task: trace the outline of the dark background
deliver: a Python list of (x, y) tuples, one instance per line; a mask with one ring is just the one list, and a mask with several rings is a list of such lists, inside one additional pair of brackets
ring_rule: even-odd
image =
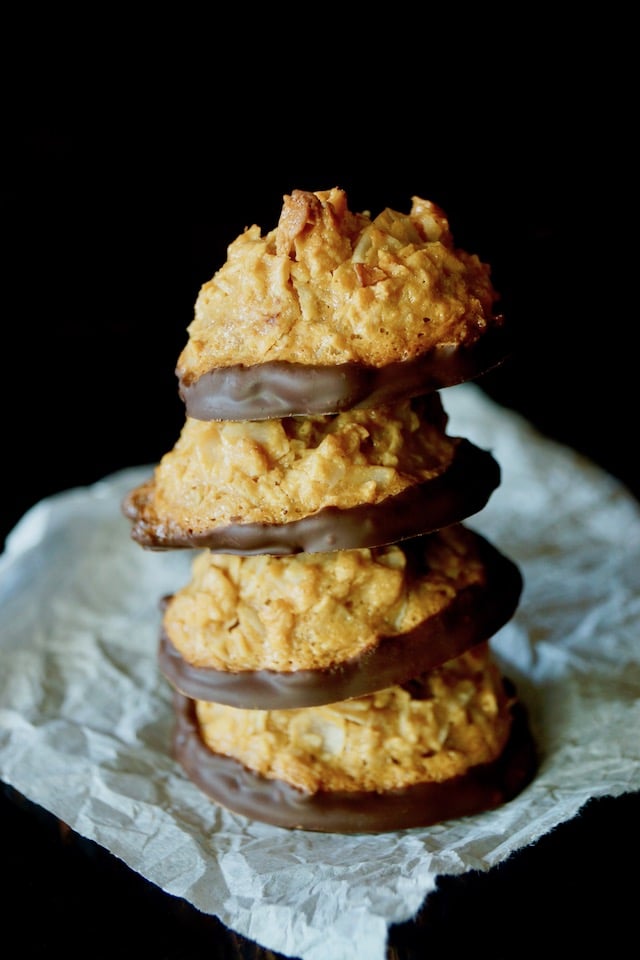
[[(584, 453), (640, 495), (636, 448), (637, 317), (633, 148), (621, 92), (627, 88), (619, 56), (602, 76), (602, 48), (615, 49), (611, 36), (559, 36), (555, 28), (529, 35), (525, 24), (508, 55), (480, 40), (473, 63), (450, 52), (455, 38), (440, 36), (441, 63), (428, 59), (435, 38), (408, 29), (401, 48), (393, 36), (354, 51), (336, 29), (299, 34), (283, 27), (275, 61), (236, 52), (227, 75), (195, 82), (167, 57), (168, 72), (130, 82), (132, 58), (123, 77), (120, 48), (100, 57), (101, 83), (85, 88), (94, 48), (86, 43), (72, 70), (62, 52), (39, 69), (36, 96), (17, 95), (16, 75), (5, 89), (1, 167), (2, 270), (2, 540), (31, 504), (60, 490), (91, 483), (120, 468), (155, 461), (173, 445), (184, 420), (173, 372), (199, 288), (223, 262), (227, 244), (251, 222), (269, 231), (276, 223), (284, 192), (342, 186), (353, 210), (409, 209), (413, 193), (435, 201), (447, 210), (457, 244), (487, 260), (517, 336), (517, 349), (507, 364), (478, 381), (498, 401), (523, 413), (544, 432)], [(511, 956), (516, 943), (541, 950), (553, 937), (585, 952), (603, 937), (614, 954), (634, 934), (639, 795), (591, 802), (579, 816), (490, 873), (445, 879), (416, 922), (392, 930), (390, 955), (406, 958), (441, 949), (478, 950), (477, 937), (493, 958)], [(48, 815), (8, 788), (2, 791), (3, 929), (35, 951), (64, 946), (66, 956), (105, 955), (268, 957), (266, 952), (150, 886), (98, 847), (63, 829)], [(305, 85), (321, 62), (339, 82), (310, 98)]]
[(255, 106), (257, 128), (236, 113), (205, 125), (176, 113), (119, 122), (113, 111), (81, 121), (66, 111), (63, 99), (14, 126), (0, 159), (3, 245), (2, 326), (5, 475), (2, 508), (3, 534), (37, 498), (73, 485), (89, 483), (124, 465), (152, 462), (173, 445), (183, 421), (174, 371), (199, 288), (225, 260), (227, 244), (254, 222), (266, 232), (276, 225), (284, 192), (344, 187), (352, 209), (379, 212), (385, 205), (407, 212), (413, 193), (435, 201), (447, 210), (456, 243), (488, 261), (519, 344), (510, 362), (481, 383), (502, 402), (524, 412), (535, 424), (601, 463), (639, 493), (633, 424), (637, 359), (636, 265), (632, 263), (635, 176), (623, 126), (615, 139), (614, 119), (579, 111), (566, 91), (521, 103), (516, 114), (505, 102), (507, 88), (487, 86), (479, 116), (455, 117), (453, 128), (405, 109), (415, 128), (413, 138), (372, 118), (368, 125), (337, 115), (329, 132), (267, 123)]

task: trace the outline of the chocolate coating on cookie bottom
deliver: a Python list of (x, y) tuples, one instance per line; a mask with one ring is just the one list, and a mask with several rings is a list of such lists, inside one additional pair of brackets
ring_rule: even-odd
[(427, 782), (388, 792), (345, 791), (306, 793), (284, 782), (265, 778), (251, 771), (235, 759), (214, 753), (206, 745), (200, 734), (193, 701), (176, 692), (174, 699), (176, 722), (173, 744), (174, 755), (186, 773), (201, 790), (226, 809), (253, 819), (284, 828), (330, 833), (377, 833), (431, 825), (443, 821), (483, 812), (496, 808), (517, 796), (533, 778), (536, 768), (536, 756), (525, 710), (518, 701), (512, 708), (512, 732), (504, 751), (496, 761), (471, 768), (466, 774), (441, 782)]
[[(445, 609), (408, 633), (390, 637), (382, 637), (377, 645), (360, 656), (316, 670), (306, 669), (290, 672), (266, 670), (227, 671), (190, 665), (178, 652), (163, 630), (161, 634), (158, 656), (160, 669), (175, 689), (194, 699), (207, 700), (245, 709), (283, 709), (321, 705), (360, 696), (397, 684), (405, 683), (413, 677), (459, 655), (476, 644), (489, 639), (511, 618), (517, 607), (522, 589), (522, 578), (518, 567), (477, 534), (487, 579), (484, 585), (473, 585), (455, 595)], [(408, 547), (415, 558), (416, 565), (420, 564), (420, 544), (423, 538), (415, 538)]]
[(266, 554), (289, 555), (301, 552), (323, 552), (384, 545), (440, 529), (467, 518), (481, 510), (500, 483), (500, 466), (490, 453), (477, 447), (466, 439), (461, 439), (450, 467), (437, 477), (411, 487), (376, 504), (367, 503), (346, 509), (326, 507), (311, 515), (285, 524), (233, 523), (198, 531), (185, 529), (169, 522), (148, 522), (144, 516), (144, 504), (137, 501), (138, 491), (125, 498), (122, 507), (124, 514), (133, 521), (131, 537), (148, 549), (207, 548), (217, 552), (244, 555)]
[(393, 362), (383, 367), (374, 367), (355, 362), (340, 363), (334, 366), (309, 365), (282, 361), (264, 362), (251, 366), (237, 365), (215, 368), (195, 379), (189, 379), (176, 371), (179, 381), (179, 393), (189, 417), (202, 420), (246, 420), (282, 418), (286, 416), (336, 413), (358, 407), (372, 407), (429, 393), (473, 379), (502, 363), (511, 351), (504, 325), (484, 331), (477, 340), (469, 344), (442, 344), (411, 360)]

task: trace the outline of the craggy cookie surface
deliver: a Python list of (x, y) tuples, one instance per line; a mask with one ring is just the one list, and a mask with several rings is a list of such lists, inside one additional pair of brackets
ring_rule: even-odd
[[(317, 525), (321, 512), (338, 511), (341, 516), (326, 515), (323, 521), (345, 539), (335, 541), (335, 548), (377, 545), (429, 529), (419, 524), (434, 520), (431, 530), (462, 519), (479, 509), (499, 482), (499, 471), (492, 457), (460, 438), (447, 436), (445, 429), (446, 420), (438, 394), (377, 408), (348, 411), (338, 414), (256, 421), (201, 421), (188, 418), (175, 447), (160, 460), (151, 479), (128, 495), (122, 507), (133, 523), (132, 536), (141, 542), (155, 547), (206, 546), (226, 552), (233, 548), (233, 536), (227, 537), (228, 529), (249, 528), (257, 540), (249, 546), (239, 542), (239, 552), (273, 552), (266, 541), (271, 534), (267, 527), (281, 526), (288, 528), (309, 518)], [(418, 489), (420, 502), (428, 498), (431, 485), (446, 503), (438, 503), (434, 519), (428, 512), (410, 518), (416, 527), (402, 530), (407, 518), (397, 513), (400, 529), (394, 528), (393, 506), (385, 519), (391, 527), (380, 540), (361, 523), (362, 531), (351, 529), (344, 512), (393, 503), (394, 499)], [(330, 538), (316, 546), (304, 538), (281, 551), (332, 549)]]
[[(387, 208), (372, 220), (368, 213), (352, 214), (343, 189), (314, 192), (295, 190), (285, 197), (278, 226), (263, 236), (259, 227), (254, 224), (229, 245), (227, 261), (200, 290), (186, 344), (178, 360), (176, 372), (189, 415), (204, 419), (237, 419), (279, 416), (289, 413), (333, 412), (360, 404), (376, 405), (385, 397), (415, 395), (473, 377), (504, 358), (500, 337), (492, 343), (493, 334), (503, 334), (504, 318), (494, 310), (499, 297), (491, 284), (489, 267), (476, 256), (455, 248), (445, 213), (432, 202), (414, 196), (408, 215)], [(386, 369), (391, 375), (380, 380), (375, 373)]]

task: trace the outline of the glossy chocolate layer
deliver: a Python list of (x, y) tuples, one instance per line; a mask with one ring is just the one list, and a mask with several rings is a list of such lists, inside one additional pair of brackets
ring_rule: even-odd
[[(161, 671), (175, 688), (193, 699), (213, 701), (245, 709), (282, 709), (314, 706), (352, 698), (407, 681), (417, 675), (461, 654), (474, 645), (490, 638), (511, 618), (517, 607), (522, 589), (522, 577), (518, 568), (478, 534), (478, 546), (486, 571), (486, 584), (467, 587), (454, 596), (446, 609), (409, 632), (398, 636), (381, 638), (376, 646), (361, 656), (317, 670), (301, 670), (287, 673), (270, 670), (251, 670), (235, 672), (192, 666), (180, 655), (163, 630), (159, 646), (159, 663)], [(415, 572), (418, 577), (423, 538), (416, 538), (407, 545)]]
[(133, 539), (148, 549), (208, 548), (217, 552), (246, 555), (259, 554), (287, 555), (302, 552), (329, 552), (346, 549), (380, 546), (439, 529), (463, 520), (480, 511), (501, 481), (500, 467), (491, 454), (462, 438), (448, 469), (437, 477), (412, 487), (377, 504), (365, 504), (343, 510), (333, 507), (325, 508), (307, 517), (285, 524), (235, 523), (200, 531), (192, 531), (166, 521), (149, 524), (130, 496), (123, 502), (123, 512), (133, 523), (131, 533)]
[(428, 393), (474, 379), (503, 362), (511, 349), (504, 324), (483, 332), (472, 344), (443, 344), (412, 360), (391, 363), (379, 368), (353, 362), (329, 366), (313, 366), (292, 362), (264, 362), (252, 366), (238, 365), (216, 368), (193, 380), (179, 376), (179, 392), (189, 417), (202, 420), (235, 420), (281, 418), (285, 416), (336, 413), (360, 406), (371, 407)]
[(524, 708), (517, 702), (513, 708), (513, 725), (510, 739), (503, 753), (495, 762), (474, 767), (465, 774), (440, 783), (430, 782), (383, 793), (341, 791), (307, 794), (282, 781), (268, 779), (252, 772), (235, 759), (216, 754), (207, 747), (200, 734), (193, 701), (176, 692), (174, 700), (176, 722), (173, 745), (174, 755), (187, 774), (207, 795), (227, 809), (253, 819), (289, 829), (342, 833), (372, 833), (427, 826), (442, 821), (483, 812), (497, 807), (511, 800), (531, 781), (536, 769), (535, 749)]

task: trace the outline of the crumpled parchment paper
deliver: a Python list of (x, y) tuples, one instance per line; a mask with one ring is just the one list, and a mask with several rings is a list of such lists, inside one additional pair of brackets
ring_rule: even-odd
[(160, 598), (190, 580), (191, 552), (149, 553), (131, 540), (129, 526), (120, 511), (121, 496), (152, 472), (149, 466), (127, 469), (90, 487), (69, 490), (36, 504), (13, 529), (0, 560), (0, 778), (23, 794), (111, 852), (149, 880), (267, 948), (306, 960), (384, 959), (389, 925), (413, 918), (441, 875), (488, 869), (575, 815), (589, 798), (640, 790), (640, 507), (621, 484), (582, 457), (538, 434), (525, 420), (490, 401), (476, 385), (465, 384), (442, 392), (451, 435), (462, 435), (492, 452), (502, 467), (502, 482), (483, 511), (466, 521), (520, 565), (526, 582), (518, 614), (492, 640), (493, 650), (527, 706), (540, 757), (539, 773), (523, 794), (497, 811), (425, 828), (373, 836), (345, 836), (291, 832), (250, 821), (220, 809), (188, 781), (170, 755), (171, 691), (156, 667)]

